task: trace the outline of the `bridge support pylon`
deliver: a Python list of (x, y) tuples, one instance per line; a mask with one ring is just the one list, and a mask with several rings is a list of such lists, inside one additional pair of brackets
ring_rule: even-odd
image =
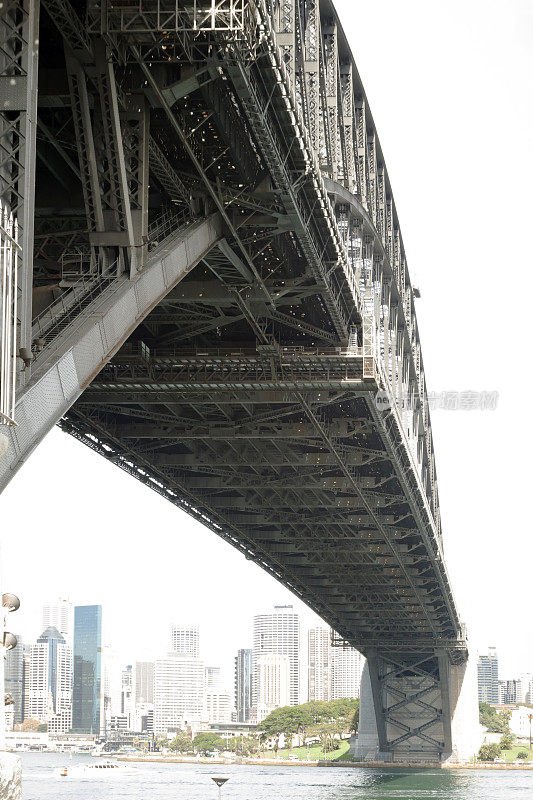
[(356, 760), (422, 763), (469, 761), (476, 754), (481, 743), (481, 728), (478, 721), (477, 687), (474, 663), (470, 658), (457, 663), (446, 650), (426, 653), (368, 653), (361, 684), (359, 729), (351, 744), (351, 752)]

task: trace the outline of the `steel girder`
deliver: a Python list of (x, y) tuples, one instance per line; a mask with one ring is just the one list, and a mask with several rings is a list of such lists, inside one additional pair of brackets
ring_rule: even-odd
[(39, 14), (40, 6), (38, 0), (7, 0), (2, 6), (0, 13), (0, 94), (3, 98), (0, 113), (0, 199), (17, 221), (19, 233), (19, 242), (22, 248), (22, 268), (19, 272), (18, 327), (17, 348), (31, 349), (32, 292), (33, 284), (33, 244), (36, 150), (38, 61), (39, 45)]
[[(43, 146), (40, 154), (64, 191), (69, 179), (84, 198), (87, 238), (103, 260), (112, 263), (118, 249), (134, 270), (173, 222), (164, 211), (158, 229), (147, 226), (148, 207), (159, 218), (162, 201), (199, 216), (218, 208), (224, 227), (218, 246), (205, 253), (194, 274), (161, 301), (62, 422), (65, 429), (201, 521), (290, 587), (351, 643), (365, 650), (435, 653), (437, 646), (464, 657), (463, 638), (443, 559), (433, 445), (413, 293), (389, 180), (366, 97), (331, 0), (227, 1), (211, 17), (199, 2), (194, 8), (204, 13), (193, 34), (187, 7), (171, 19), (157, 0), (141, 0), (134, 6), (91, 6), (83, 23), (67, 0), (43, 0), (65, 43), (66, 63), (53, 63), (70, 77), (70, 101), (62, 97), (57, 126), (47, 127), (46, 148), (70, 115), (75, 126), (80, 168), (74, 170), (68, 152), (55, 148), (67, 166), (60, 174)], [(388, 392), (392, 408), (379, 411), (372, 397), (379, 388)], [(62, 253), (57, 236), (47, 252)], [(51, 95), (42, 108), (58, 105)], [(155, 180), (149, 191), (148, 164)]]

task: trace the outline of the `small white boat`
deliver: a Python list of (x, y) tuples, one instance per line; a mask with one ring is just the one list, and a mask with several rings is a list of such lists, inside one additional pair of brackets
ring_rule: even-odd
[(99, 763), (89, 764), (79, 764), (61, 768), (57, 774), (62, 778), (80, 778), (89, 779), (93, 778), (100, 779), (123, 772), (124, 768), (115, 763), (107, 760)]

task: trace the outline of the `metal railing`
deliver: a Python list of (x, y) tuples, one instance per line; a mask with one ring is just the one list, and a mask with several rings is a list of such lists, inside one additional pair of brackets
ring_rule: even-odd
[(0, 313), (1, 317), (0, 338), (0, 425), (14, 425), (16, 390), (16, 359), (18, 262), (21, 248), (18, 242), (18, 224), (6, 207), (0, 206), (0, 280), (1, 302)]

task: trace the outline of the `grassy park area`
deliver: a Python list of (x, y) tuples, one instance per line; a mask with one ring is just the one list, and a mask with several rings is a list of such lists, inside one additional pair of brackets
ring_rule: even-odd
[[(327, 752), (326, 760), (343, 760), (347, 757), (349, 748), (349, 740), (344, 740), (339, 742), (339, 748)], [(286, 749), (281, 749), (277, 751), (280, 758), (287, 759), (289, 755), (297, 755), (299, 760), (307, 760), (307, 747), (295, 747), (290, 750)], [(318, 744), (309, 747), (309, 760), (324, 760), (324, 750), (322, 746)]]

